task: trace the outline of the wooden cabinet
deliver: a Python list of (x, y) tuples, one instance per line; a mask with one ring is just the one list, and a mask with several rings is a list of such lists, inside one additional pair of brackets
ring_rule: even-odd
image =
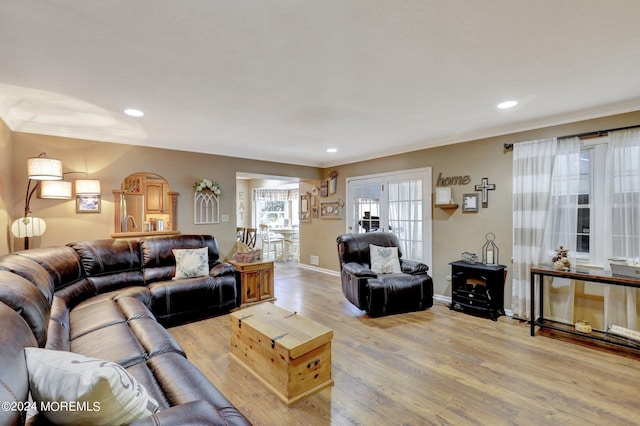
[(273, 261), (266, 261), (247, 263), (231, 261), (229, 262), (240, 271), (241, 277), (242, 296), (241, 307), (247, 306), (256, 303), (275, 300), (274, 293), (274, 265)]
[(146, 182), (145, 191), (146, 213), (166, 213), (168, 210), (167, 199), (168, 185), (162, 181), (148, 179)]

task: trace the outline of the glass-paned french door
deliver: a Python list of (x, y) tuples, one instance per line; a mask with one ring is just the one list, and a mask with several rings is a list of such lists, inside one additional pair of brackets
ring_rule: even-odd
[(431, 167), (423, 169), (351, 178), (347, 178), (347, 232), (356, 233), (380, 231), (385, 232), (392, 232), (399, 237), (403, 258), (419, 260), (431, 265), (432, 220), (431, 215)]

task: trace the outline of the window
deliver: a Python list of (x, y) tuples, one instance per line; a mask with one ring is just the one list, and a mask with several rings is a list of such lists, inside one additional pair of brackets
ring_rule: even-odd
[(558, 150), (553, 171), (549, 218), (547, 224), (551, 231), (545, 246), (556, 248), (561, 244), (570, 250), (570, 254), (574, 256), (577, 263), (602, 266), (604, 257), (605, 235), (605, 209), (608, 204), (605, 201), (606, 162), (609, 138), (604, 136), (599, 138), (580, 141), (576, 138), (558, 141)]
[(602, 266), (604, 240), (605, 191), (606, 160), (609, 138), (605, 137), (581, 141), (579, 172), (579, 180), (576, 238), (576, 262), (584, 264), (591, 264)]
[(577, 242), (576, 244), (577, 258), (584, 261), (589, 261), (590, 245), (590, 236), (592, 219), (591, 215), (592, 209), (591, 203), (592, 199), (591, 195), (592, 189), (592, 174), (591, 167), (593, 149), (583, 149), (580, 153), (580, 166), (578, 204), (577, 230)]
[(257, 213), (257, 224), (266, 224), (272, 227), (279, 227), (283, 226), (285, 217), (285, 201), (256, 201)]
[[(614, 154), (609, 153), (609, 137), (602, 137), (583, 141), (580, 153), (580, 170), (576, 238), (576, 260), (580, 263), (587, 263), (599, 266), (605, 265), (609, 256), (629, 257), (636, 253), (640, 253), (640, 237), (637, 232), (640, 228), (640, 219), (634, 219), (633, 210), (638, 204), (640, 196), (640, 163), (640, 147), (636, 146), (616, 149)], [(610, 165), (615, 171), (611, 176), (607, 176), (607, 155), (625, 159), (622, 161), (616, 160), (617, 167)], [(605, 246), (610, 246), (610, 255), (605, 255)], [(612, 189), (607, 192), (607, 187)]]
[(286, 228), (299, 224), (299, 193), (296, 183), (296, 188), (274, 189), (258, 189), (254, 190), (254, 214), (255, 225), (265, 224), (271, 227), (282, 228)]

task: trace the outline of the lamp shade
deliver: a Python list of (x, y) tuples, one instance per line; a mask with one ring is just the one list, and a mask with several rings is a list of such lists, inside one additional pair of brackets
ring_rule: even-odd
[(27, 159), (27, 171), (29, 179), (38, 180), (60, 180), (63, 178), (62, 165), (61, 161), (59, 160), (42, 156), (43, 157), (31, 157)]
[(76, 195), (101, 195), (101, 189), (100, 180), (96, 179), (79, 179), (75, 181), (75, 191)]
[(11, 228), (13, 235), (18, 238), (33, 237), (37, 237), (43, 235), (46, 229), (46, 225), (44, 220), (40, 218), (36, 217), (27, 216), (27, 217), (20, 218), (14, 221)]
[(72, 193), (72, 186), (70, 182), (63, 180), (56, 181), (42, 181), (40, 187), (40, 198), (53, 199), (71, 199)]

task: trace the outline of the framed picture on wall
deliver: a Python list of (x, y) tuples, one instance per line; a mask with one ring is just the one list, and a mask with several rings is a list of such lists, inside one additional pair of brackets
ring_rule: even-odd
[(325, 198), (323, 197), (328, 197), (329, 193), (329, 185), (328, 180), (325, 180), (320, 183), (320, 189), (319, 191), (320, 197)]
[(478, 212), (478, 207), (479, 193), (469, 193), (463, 195), (463, 199), (462, 212)]
[(76, 213), (99, 213), (101, 210), (101, 197), (98, 195), (94, 195), (88, 196), (78, 195), (76, 198)]
[(342, 217), (343, 203), (339, 200), (334, 200), (330, 201), (320, 201), (320, 219), (341, 219)]
[(311, 215), (311, 211), (310, 200), (311, 196), (307, 193), (300, 195), (299, 214), (299, 222), (309, 222), (311, 218), (310, 213)]

